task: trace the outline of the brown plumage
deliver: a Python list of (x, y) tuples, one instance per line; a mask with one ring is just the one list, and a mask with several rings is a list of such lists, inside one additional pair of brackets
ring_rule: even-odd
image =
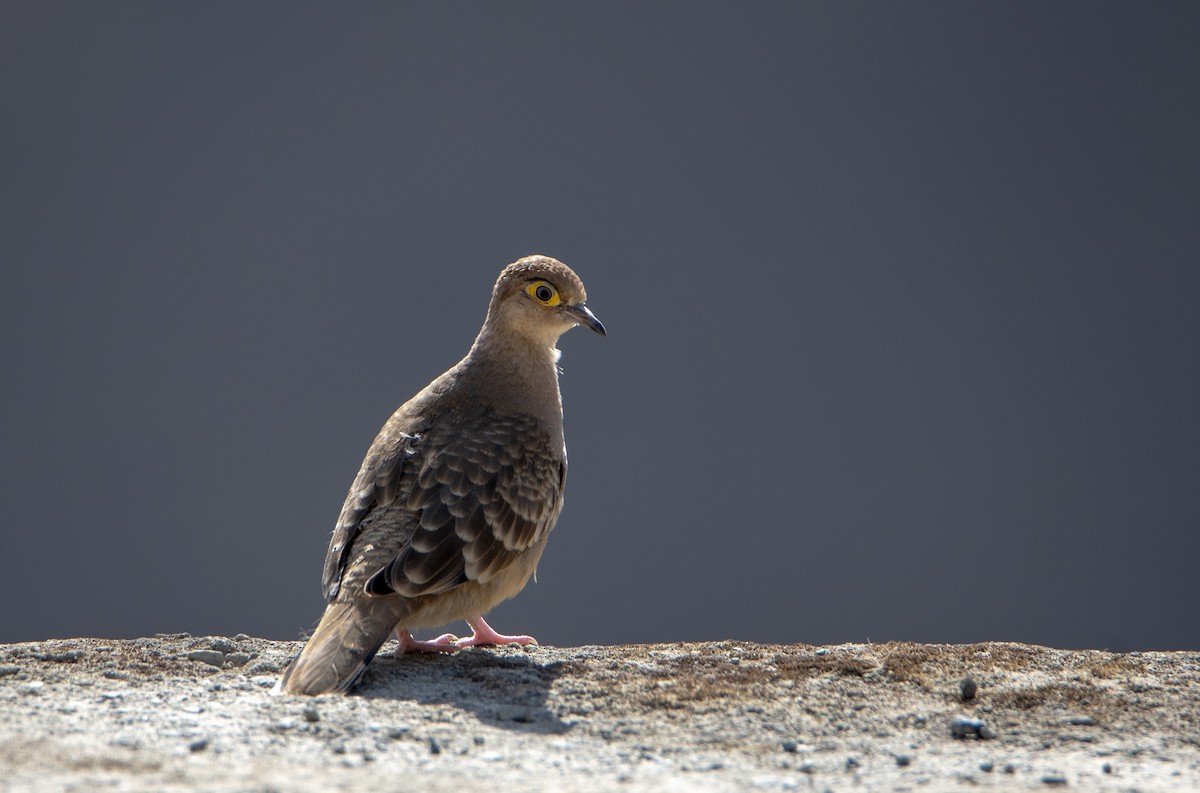
[[(464, 646), (511, 640), (532, 643), (531, 637), (497, 635), (483, 619), (484, 613), (521, 590), (534, 571), (561, 510), (566, 471), (561, 402), (557, 376), (557, 337), (578, 323), (604, 334), (604, 327), (586, 307), (584, 285), (569, 267), (547, 256), (529, 256), (506, 267), (497, 280), (483, 326), (466, 357), (399, 408), (376, 437), (349, 492), (330, 543), (322, 582), (328, 605), (314, 633), (275, 687), (286, 694), (316, 694), (348, 691), (391, 632), (402, 642), (397, 654), (412, 650), (454, 650)], [(430, 642), (414, 642), (409, 631), (466, 618), (475, 634), (464, 640), (447, 634)]]

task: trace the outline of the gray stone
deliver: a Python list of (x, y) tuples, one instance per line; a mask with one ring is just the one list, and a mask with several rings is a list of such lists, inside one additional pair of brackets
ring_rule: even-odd
[(223, 654), (227, 654), (235, 651), (236, 648), (232, 641), (226, 638), (219, 637), (214, 639), (210, 643), (210, 648)]
[(224, 665), (225, 657), (225, 653), (215, 650), (194, 650), (183, 654), (183, 657), (189, 660), (197, 661), (212, 666), (220, 668)]
[(954, 718), (949, 726), (952, 737), (959, 739), (974, 737), (981, 739), (991, 739), (996, 737), (994, 733), (982, 720), (960, 716)]

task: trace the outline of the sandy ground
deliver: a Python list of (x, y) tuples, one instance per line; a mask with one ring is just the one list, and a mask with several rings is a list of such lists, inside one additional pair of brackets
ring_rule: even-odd
[(274, 697), (269, 690), (299, 643), (180, 635), (131, 640), (75, 639), (0, 646), (0, 790), (193, 790), (302, 791), (460, 790), (467, 783), (511, 785), (523, 791), (666, 790), (1038, 790), (1063, 786), (1092, 791), (1200, 790), (1200, 653), (1066, 651), (1003, 642), (973, 645), (859, 644), (828, 647), (761, 645), (735, 641), (612, 647), (471, 649), (452, 656), (408, 656), (398, 662), (381, 653), (352, 697)]

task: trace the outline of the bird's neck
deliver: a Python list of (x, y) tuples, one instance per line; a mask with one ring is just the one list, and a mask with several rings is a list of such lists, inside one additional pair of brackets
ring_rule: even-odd
[[(543, 340), (529, 339), (519, 335), (495, 333), (485, 326), (460, 365), (456, 385), (475, 393), (480, 399), (500, 412), (555, 417), (561, 426), (562, 407), (559, 389), (557, 363), (561, 353), (551, 339), (548, 344)], [(506, 383), (503, 389), (496, 388), (495, 383)]]

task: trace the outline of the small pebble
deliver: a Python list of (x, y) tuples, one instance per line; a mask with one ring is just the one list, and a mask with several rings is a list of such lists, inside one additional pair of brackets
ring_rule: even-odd
[[(254, 676), (268, 674), (274, 674), (282, 671), (279, 663), (267, 660), (257, 660), (244, 673), (250, 676)], [(274, 680), (272, 680), (272, 685), (274, 684)]]
[(1006, 763), (1002, 769), (1005, 774), (1015, 774), (1017, 769), (1015, 764), (1011, 763)]
[(210, 644), (211, 649), (219, 652), (223, 654), (227, 654), (235, 651), (237, 649), (230, 640), (225, 638), (215, 638)]
[(1087, 716), (1083, 716), (1070, 719), (1069, 724), (1076, 726), (1095, 726), (1097, 723), (1094, 718)]
[(305, 721), (310, 723), (314, 723), (320, 721), (320, 715), (316, 706), (310, 705), (303, 709), (302, 714)]
[(950, 726), (951, 737), (962, 739), (970, 737), (977, 737), (981, 739), (991, 739), (997, 736), (982, 720), (959, 716), (953, 719)]
[(894, 758), (898, 767), (906, 767), (910, 765), (913, 759), (908, 755), (899, 755)]
[(438, 755), (442, 752), (442, 748), (436, 739), (430, 737), (429, 742), (429, 750), (431, 755)]
[(1041, 782), (1050, 786), (1062, 786), (1067, 785), (1068, 781), (1064, 776), (1056, 774), (1048, 774), (1041, 777)]
[(781, 743), (782, 750), (789, 753), (795, 753), (798, 749), (798, 742), (790, 740), (786, 740)]
[(225, 660), (227, 665), (233, 667), (240, 667), (245, 665), (253, 657), (247, 653), (236, 652), (227, 654)]
[(1113, 774), (1113, 765), (1109, 762), (1105, 762), (1102, 766), (1103, 773), (1108, 774)]
[(0, 677), (3, 677), (16, 674), (20, 671), (20, 667), (13, 665), (0, 666)]
[(223, 666), (225, 659), (225, 653), (215, 650), (195, 650), (183, 654), (184, 658), (217, 667)]
[(966, 677), (961, 680), (959, 684), (960, 699), (965, 702), (972, 700), (976, 697), (978, 690), (978, 684), (971, 677)]
[(848, 770), (854, 769), (860, 767), (860, 763), (856, 757), (850, 757), (845, 760), (845, 765)]
[(979, 765), (980, 770), (986, 772), (992, 772), (994, 768), (994, 763), (990, 762), (984, 762)]
[(194, 753), (204, 751), (209, 745), (209, 738), (200, 738), (189, 743), (188, 747), (190, 751)]

